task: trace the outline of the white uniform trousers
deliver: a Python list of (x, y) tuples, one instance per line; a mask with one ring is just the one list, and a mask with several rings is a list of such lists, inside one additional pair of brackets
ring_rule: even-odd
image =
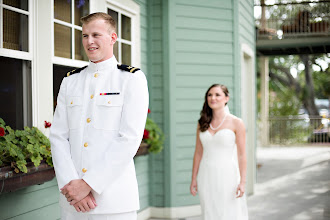
[(105, 214), (88, 214), (86, 211), (85, 213), (79, 212), (71, 212), (61, 209), (61, 220), (137, 220), (137, 212), (135, 211), (123, 213)]

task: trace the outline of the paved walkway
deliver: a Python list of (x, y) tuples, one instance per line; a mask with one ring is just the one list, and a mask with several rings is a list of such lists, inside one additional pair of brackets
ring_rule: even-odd
[[(248, 197), (249, 219), (252, 220), (330, 220), (330, 147), (281, 147), (279, 148), (260, 148), (257, 152), (257, 162), (259, 166), (257, 173), (257, 183), (255, 187), (255, 192), (253, 196)], [(198, 216), (179, 220), (202, 220)]]
[(257, 153), (257, 161), (260, 166), (258, 170), (257, 181), (254, 195), (248, 198), (248, 203), (250, 220), (326, 220), (330, 220), (330, 147), (292, 147), (288, 148), (260, 148)]

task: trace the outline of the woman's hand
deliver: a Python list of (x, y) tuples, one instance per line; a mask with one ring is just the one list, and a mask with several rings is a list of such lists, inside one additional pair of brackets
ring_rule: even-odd
[(192, 180), (191, 182), (190, 189), (190, 193), (194, 196), (196, 196), (197, 192), (198, 192), (197, 187), (197, 181), (196, 180)]
[(245, 183), (243, 183), (241, 182), (238, 186), (236, 192), (236, 198), (239, 198), (243, 196), (245, 192)]

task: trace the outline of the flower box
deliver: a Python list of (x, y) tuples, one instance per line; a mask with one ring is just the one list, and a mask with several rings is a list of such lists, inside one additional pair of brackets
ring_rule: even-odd
[(0, 194), (8, 192), (11, 192), (30, 186), (43, 183), (51, 180), (55, 177), (55, 173), (53, 167), (49, 166), (45, 161), (42, 161), (40, 165), (36, 168), (32, 162), (31, 162), (27, 164), (27, 173), (15, 173), (11, 167), (9, 166), (0, 167)]
[(141, 142), (140, 146), (135, 156), (135, 157), (139, 156), (146, 155), (149, 153), (149, 149), (150, 145), (146, 144), (148, 143)]

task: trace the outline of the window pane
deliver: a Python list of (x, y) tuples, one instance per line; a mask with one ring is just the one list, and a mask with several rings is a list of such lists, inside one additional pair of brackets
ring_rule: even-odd
[(3, 47), (9, 49), (24, 51), (28, 51), (28, 16), (5, 9), (3, 11)]
[(28, 11), (28, 0), (3, 0), (3, 4), (11, 6), (17, 8)]
[(4, 119), (7, 125), (11, 126), (14, 129), (23, 129), (24, 126), (32, 126), (32, 111), (31, 76), (31, 62), (12, 58), (0, 57), (0, 70), (1, 68), (0, 77), (0, 98), (2, 105), (0, 109), (0, 117)]
[(57, 19), (70, 23), (71, 23), (71, 0), (54, 0), (54, 18)]
[(75, 25), (81, 26), (80, 19), (80, 18), (89, 14), (89, 0), (75, 0)]
[(117, 60), (119, 61), (118, 50), (118, 46), (119, 42), (116, 42), (114, 45), (113, 52)]
[(130, 42), (131, 38), (131, 18), (128, 17), (124, 15), (122, 15), (122, 19), (121, 26), (122, 36), (121, 34), (122, 39), (129, 40)]
[(59, 65), (53, 65), (53, 93), (54, 111), (57, 103), (57, 100), (58, 94), (60, 87), (60, 85), (63, 79), (69, 71), (76, 69), (75, 67), (71, 67)]
[(115, 20), (116, 24), (116, 33), (118, 33), (118, 12), (114, 11), (110, 9), (108, 9), (108, 14)]
[(88, 61), (89, 60), (86, 54), (85, 53), (82, 43), (82, 31), (78, 30), (75, 30), (75, 59), (80, 60)]
[(122, 46), (122, 63), (127, 65), (131, 65), (131, 46), (123, 43)]
[(67, 58), (71, 58), (71, 47), (72, 49), (71, 40), (71, 28), (58, 24), (54, 23), (54, 30), (55, 38), (54, 36), (55, 56), (57, 56)]

